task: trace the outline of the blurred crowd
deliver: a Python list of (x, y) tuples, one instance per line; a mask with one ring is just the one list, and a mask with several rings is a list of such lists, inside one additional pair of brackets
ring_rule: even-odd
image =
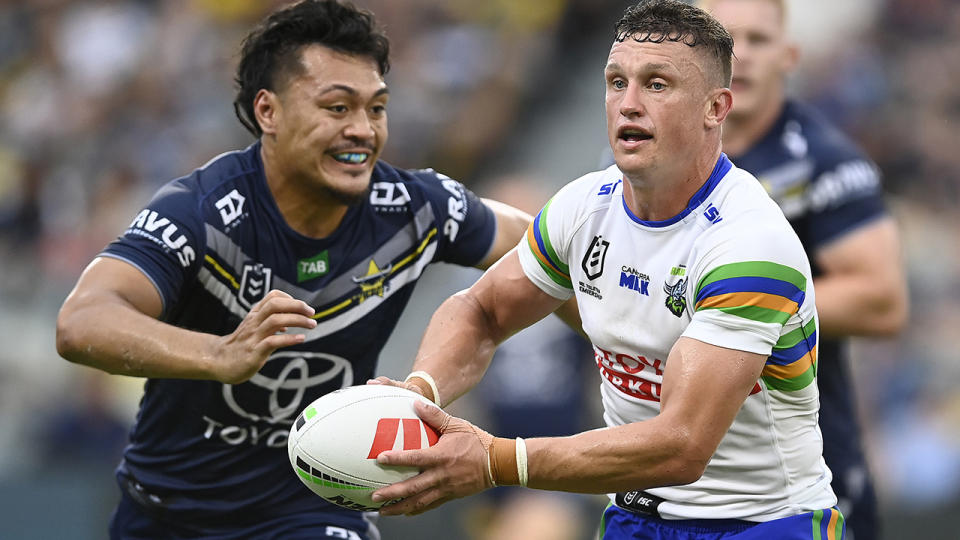
[[(57, 308), (87, 262), (125, 227), (158, 185), (186, 173), (222, 152), (253, 142), (234, 117), (232, 73), (240, 40), (255, 22), (279, 3), (253, 0), (0, 0), (0, 339), (0, 503), (11, 494), (2, 489), (5, 480), (40, 470), (50, 455), (76, 466), (113, 467), (123, 443), (141, 383), (112, 379), (58, 360), (52, 342)], [(898, 340), (857, 342), (856, 388), (883, 503), (933, 514), (960, 501), (960, 363), (952, 341), (960, 322), (960, 135), (960, 4), (951, 0), (850, 1), (844, 9), (816, 9), (822, 2), (791, 2), (805, 58), (791, 84), (796, 93), (827, 113), (860, 143), (882, 168), (891, 205), (903, 229), (911, 292), (911, 324)], [(576, 0), (356, 0), (376, 13), (392, 41), (390, 140), (383, 158), (401, 167), (432, 167), (461, 180), (478, 193), (497, 183), (491, 162), (527, 172), (539, 169), (519, 149), (530, 132), (520, 127), (548, 115), (563, 129), (577, 131), (581, 126), (561, 123), (572, 111), (543, 106), (545, 95), (562, 94), (568, 81), (596, 79), (595, 101), (576, 105), (591, 112), (602, 134), (602, 55), (585, 69), (570, 60), (577, 48), (609, 43), (615, 20), (628, 2)], [(595, 167), (586, 162), (563, 178), (543, 181), (550, 189)], [(605, 139), (580, 142), (595, 148), (598, 161)], [(569, 150), (557, 144), (557, 158)]]

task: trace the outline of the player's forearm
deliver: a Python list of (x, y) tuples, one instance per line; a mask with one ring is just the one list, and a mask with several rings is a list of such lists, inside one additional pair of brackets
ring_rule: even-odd
[(816, 302), (821, 330), (824, 335), (840, 337), (847, 336), (878, 336), (893, 335), (901, 330), (907, 320), (907, 294), (901, 279), (876, 279), (870, 276), (835, 274), (817, 278), (814, 284), (817, 298)]
[(712, 452), (705, 452), (696, 439), (679, 425), (672, 426), (660, 416), (643, 422), (594, 430), (568, 437), (527, 439), (529, 487), (541, 489), (586, 493), (609, 493), (691, 483), (701, 476)]
[(413, 369), (429, 373), (436, 381), (440, 396), (434, 396), (440, 405), (447, 405), (468, 391), (479, 382), (487, 368), (497, 345), (504, 338), (497, 335), (483, 309), (466, 290), (452, 296), (442, 303), (432, 317), (422, 340)]
[(124, 304), (121, 300), (102, 297), (96, 300), (75, 299), (68, 302), (61, 311), (57, 323), (57, 350), (61, 356), (72, 362), (89, 366), (114, 374), (143, 377), (202, 379), (211, 378), (209, 356), (215, 336), (181, 329), (154, 319)]

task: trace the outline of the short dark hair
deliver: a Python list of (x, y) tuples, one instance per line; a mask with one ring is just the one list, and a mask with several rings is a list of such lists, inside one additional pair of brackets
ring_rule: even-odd
[(352, 4), (335, 0), (303, 0), (272, 13), (244, 38), (235, 80), (238, 88), (234, 102), (235, 113), (242, 124), (258, 138), (263, 134), (254, 114), (254, 98), (261, 89), (275, 91), (286, 76), (302, 73), (303, 67), (300, 61), (300, 53), (305, 46), (318, 44), (339, 52), (371, 58), (377, 63), (381, 76), (389, 72), (389, 40), (377, 26), (373, 13), (355, 8)]
[(704, 47), (711, 57), (717, 61), (724, 86), (730, 86), (732, 71), (733, 39), (727, 30), (716, 20), (703, 10), (678, 0), (644, 0), (628, 8), (615, 26), (615, 40), (620, 43), (629, 38), (639, 42), (661, 43), (667, 41), (683, 43), (691, 47)]

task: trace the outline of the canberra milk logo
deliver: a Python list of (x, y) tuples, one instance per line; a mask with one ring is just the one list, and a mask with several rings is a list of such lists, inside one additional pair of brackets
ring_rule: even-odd
[(181, 265), (186, 268), (195, 260), (196, 254), (193, 248), (189, 245), (187, 237), (178, 231), (178, 227), (165, 217), (160, 217), (157, 212), (149, 209), (143, 209), (127, 229), (126, 234), (144, 237), (163, 247), (166, 251), (175, 253)]
[(238, 292), (238, 300), (240, 304), (249, 309), (263, 298), (271, 286), (272, 270), (259, 263), (248, 263), (244, 265), (240, 288)]
[(324, 251), (310, 258), (302, 259), (297, 262), (297, 267), (298, 283), (328, 274), (329, 268), (329, 256), (328, 249)]
[(220, 211), (220, 215), (225, 226), (229, 224), (238, 218), (243, 215), (243, 209), (245, 198), (235, 189), (215, 203), (216, 208)]
[(640, 295), (649, 296), (649, 286), (651, 279), (647, 274), (637, 271), (635, 268), (624, 265), (621, 269), (619, 287), (635, 291)]

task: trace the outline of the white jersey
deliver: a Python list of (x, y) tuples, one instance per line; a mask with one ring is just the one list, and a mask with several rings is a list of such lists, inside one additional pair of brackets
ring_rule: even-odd
[(650, 493), (666, 500), (657, 509), (665, 519), (736, 519), (764, 521), (833, 506), (837, 501), (830, 487), (831, 475), (822, 458), (822, 440), (817, 423), (818, 393), (815, 383), (817, 324), (810, 265), (797, 237), (779, 209), (755, 178), (722, 155), (709, 179), (679, 215), (664, 221), (641, 221), (627, 207), (623, 198), (622, 175), (616, 166), (586, 175), (562, 188), (538, 214), (517, 250), (525, 273), (540, 289), (561, 300), (576, 295), (585, 331), (593, 344), (597, 365), (603, 380), (600, 388), (608, 427), (646, 420), (659, 414), (662, 376), (669, 351), (680, 336), (685, 336), (718, 346), (769, 356), (762, 374), (699, 480), (689, 485), (648, 489)]

